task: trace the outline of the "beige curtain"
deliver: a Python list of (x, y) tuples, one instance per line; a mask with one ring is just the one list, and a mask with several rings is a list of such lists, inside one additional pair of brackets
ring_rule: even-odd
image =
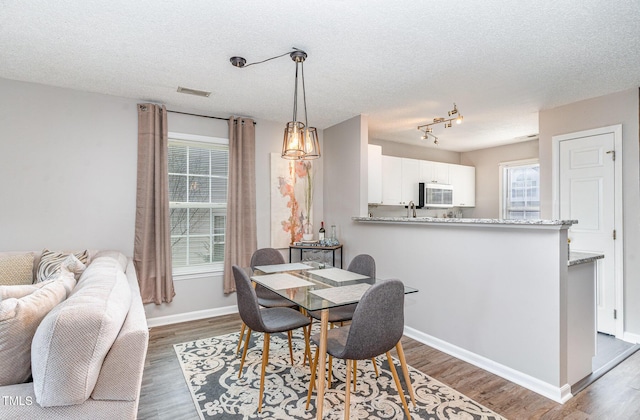
[(229, 121), (229, 165), (226, 222), (224, 270), (224, 293), (230, 293), (235, 291), (235, 283), (231, 268), (233, 264), (243, 267), (249, 266), (252, 253), (257, 249), (256, 220), (255, 153), (255, 131), (253, 119), (231, 117)]
[(159, 303), (172, 301), (175, 294), (172, 276), (172, 270), (169, 213), (168, 182), (168, 145), (167, 114), (166, 107), (152, 104), (138, 104), (138, 161), (135, 236), (133, 258), (140, 286), (143, 303)]

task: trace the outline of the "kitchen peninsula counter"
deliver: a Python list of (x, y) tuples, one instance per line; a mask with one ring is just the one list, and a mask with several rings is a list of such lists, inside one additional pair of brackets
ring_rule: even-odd
[(360, 217), (356, 216), (351, 219), (357, 222), (382, 223), (403, 223), (426, 224), (445, 224), (453, 226), (460, 225), (498, 226), (546, 226), (551, 227), (555, 226), (568, 228), (573, 224), (577, 224), (577, 220), (516, 220), (494, 219), (478, 218), (480, 219), (468, 218), (445, 218), (423, 217)]
[(576, 220), (517, 220), (417, 217), (352, 217), (350, 231), (368, 245), (353, 252), (373, 255), (381, 278), (400, 278), (409, 285), (425, 291), (418, 296), (407, 297), (405, 304), (406, 335), (424, 343), (503, 377), (562, 404), (572, 397), (571, 387), (590, 374), (595, 347), (595, 293), (596, 267), (602, 255), (582, 253), (568, 249), (568, 230)]

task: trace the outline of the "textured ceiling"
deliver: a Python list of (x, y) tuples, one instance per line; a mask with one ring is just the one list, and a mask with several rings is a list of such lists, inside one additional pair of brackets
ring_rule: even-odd
[[(229, 1), (185, 0), (181, 1), (67, 0), (16, 1), (0, 0), (0, 77), (165, 103), (172, 109), (188, 110), (215, 116), (241, 115), (285, 123), (292, 118), (294, 64), (287, 56), (241, 70), (230, 65), (229, 58), (238, 54), (253, 63), (299, 47), (308, 53), (305, 74), (310, 125), (324, 129), (361, 113), (369, 116), (370, 137), (435, 147), (432, 142), (423, 141), (416, 127), (446, 113), (455, 101), (464, 117), (464, 124), (445, 130), (441, 125), (434, 128), (442, 149), (464, 151), (510, 143), (537, 133), (538, 110), (640, 86), (640, 0), (566, 0), (519, 2), (503, 0), (409, 1)], [(178, 85), (213, 92), (208, 99), (176, 93)]]

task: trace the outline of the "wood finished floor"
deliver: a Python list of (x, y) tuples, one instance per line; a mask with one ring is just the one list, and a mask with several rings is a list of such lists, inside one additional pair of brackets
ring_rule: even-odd
[[(640, 419), (640, 351), (634, 354), (563, 405), (554, 402), (522, 387), (411, 339), (404, 337), (402, 341), (408, 364), (451, 387), (509, 419), (604, 419), (609, 420)], [(198, 419), (194, 404), (188, 390), (173, 348), (173, 344), (239, 331), (240, 323), (238, 315), (229, 315), (220, 317), (152, 328), (142, 384), (138, 419)]]

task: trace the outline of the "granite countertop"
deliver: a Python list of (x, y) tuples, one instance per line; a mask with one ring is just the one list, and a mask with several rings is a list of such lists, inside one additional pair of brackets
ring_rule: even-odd
[(492, 219), (455, 218), (414, 217), (363, 217), (353, 216), (352, 220), (358, 222), (408, 223), (435, 223), (440, 224), (445, 223), (449, 224), (486, 225), (522, 225), (537, 226), (541, 225), (548, 226), (570, 226), (579, 222), (576, 220), (514, 220)]
[(601, 254), (582, 252), (570, 252), (568, 264), (570, 266), (578, 265), (581, 264), (595, 261), (599, 259), (603, 259), (605, 255)]

